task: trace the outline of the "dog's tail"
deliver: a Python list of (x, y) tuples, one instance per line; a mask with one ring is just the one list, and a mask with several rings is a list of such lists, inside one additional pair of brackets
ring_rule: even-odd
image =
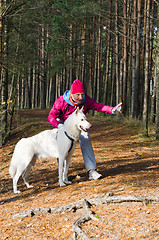
[(10, 173), (12, 179), (15, 175), (17, 170), (17, 167), (11, 162), (9, 169), (9, 173)]

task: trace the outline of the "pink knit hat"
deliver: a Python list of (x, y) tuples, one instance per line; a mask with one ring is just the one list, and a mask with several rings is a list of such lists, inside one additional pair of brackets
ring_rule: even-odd
[(79, 80), (77, 79), (75, 80), (74, 81), (71, 86), (71, 94), (80, 93), (84, 93), (85, 92), (83, 83)]

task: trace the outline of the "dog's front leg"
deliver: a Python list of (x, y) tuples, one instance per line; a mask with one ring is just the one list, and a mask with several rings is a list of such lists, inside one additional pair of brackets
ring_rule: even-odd
[(63, 182), (63, 174), (64, 162), (64, 158), (63, 157), (59, 157), (59, 181), (60, 187), (65, 186), (67, 185)]
[(72, 154), (68, 156), (67, 157), (65, 161), (63, 175), (63, 179), (64, 183), (68, 184), (72, 184), (72, 182), (68, 180), (68, 171), (70, 163), (71, 157)]

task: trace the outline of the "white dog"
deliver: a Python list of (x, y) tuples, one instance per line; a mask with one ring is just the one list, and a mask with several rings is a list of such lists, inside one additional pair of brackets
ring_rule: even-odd
[(59, 182), (60, 186), (64, 186), (72, 183), (68, 181), (68, 170), (71, 157), (75, 149), (76, 142), (78, 141), (82, 130), (87, 132), (91, 125), (86, 119), (86, 117), (82, 111), (77, 108), (67, 119), (64, 123), (63, 127), (58, 129), (46, 130), (34, 136), (27, 138), (23, 138), (16, 144), (14, 152), (11, 160), (11, 164), (9, 170), (11, 176), (13, 180), (13, 189), (14, 193), (21, 193), (17, 189), (17, 184), (18, 180), (22, 173), (24, 174), (22, 176), (25, 183), (28, 188), (32, 187), (34, 186), (29, 185), (28, 180), (28, 176), (32, 166), (36, 163), (36, 159), (45, 158), (58, 158), (59, 166)]

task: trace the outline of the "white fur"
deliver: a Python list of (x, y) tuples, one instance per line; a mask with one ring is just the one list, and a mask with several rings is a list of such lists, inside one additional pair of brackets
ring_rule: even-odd
[[(64, 186), (72, 183), (68, 181), (68, 170), (71, 157), (75, 149), (76, 142), (77, 142), (81, 133), (81, 129), (87, 131), (91, 127), (90, 123), (86, 119), (86, 117), (82, 111), (77, 108), (68, 118), (64, 123), (63, 127), (56, 129), (50, 130), (46, 130), (34, 136), (26, 138), (23, 138), (16, 144), (14, 152), (11, 160), (11, 164), (9, 170), (11, 176), (13, 180), (13, 189), (14, 193), (21, 193), (17, 189), (17, 183), (22, 173), (24, 174), (22, 176), (25, 183), (28, 188), (32, 187), (34, 186), (29, 185), (28, 180), (28, 176), (32, 166), (36, 163), (36, 159), (45, 158), (59, 158), (59, 182), (60, 186)], [(71, 144), (71, 140), (66, 136), (65, 132), (67, 132), (68, 136), (74, 139), (73, 146), (70, 152), (69, 151)]]

